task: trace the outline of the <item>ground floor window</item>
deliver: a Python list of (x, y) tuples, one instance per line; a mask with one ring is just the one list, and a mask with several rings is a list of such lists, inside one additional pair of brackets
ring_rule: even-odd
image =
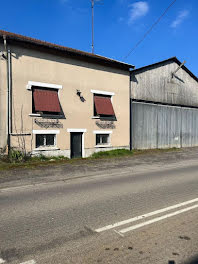
[(36, 148), (43, 147), (54, 147), (56, 144), (56, 135), (54, 134), (36, 134)]
[(106, 145), (110, 143), (110, 135), (108, 134), (96, 134), (96, 145)]

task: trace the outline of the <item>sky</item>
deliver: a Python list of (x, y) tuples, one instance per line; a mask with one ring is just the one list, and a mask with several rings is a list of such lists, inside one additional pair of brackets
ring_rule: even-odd
[[(177, 0), (158, 24), (154, 28), (142, 43), (126, 58), (127, 54), (142, 37), (149, 28), (159, 17), (170, 4), (172, 0), (104, 0), (95, 0), (95, 53), (107, 57), (133, 64), (136, 68), (153, 63), (175, 56), (182, 62), (186, 60), (186, 66), (198, 77), (198, 0)], [(0, 0), (1, 6), (0, 29), (32, 37), (84, 51), (91, 52), (91, 0)]]

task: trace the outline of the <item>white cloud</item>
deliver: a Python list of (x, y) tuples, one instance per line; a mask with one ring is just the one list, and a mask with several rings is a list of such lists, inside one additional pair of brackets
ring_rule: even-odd
[(189, 11), (187, 10), (183, 10), (182, 12), (181, 10), (175, 20), (171, 23), (171, 27), (174, 28), (175, 28), (183, 22), (183, 20), (189, 16)]
[(130, 12), (129, 21), (127, 22), (132, 23), (137, 19), (144, 16), (148, 13), (149, 9), (149, 6), (147, 2), (145, 1), (140, 1), (136, 2), (130, 5)]

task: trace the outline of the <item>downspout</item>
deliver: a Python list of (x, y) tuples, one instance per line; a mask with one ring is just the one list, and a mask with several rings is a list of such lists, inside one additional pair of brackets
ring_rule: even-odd
[(12, 95), (11, 97), (12, 90), (12, 86), (11, 69), (11, 52), (12, 51), (8, 50), (8, 115), (9, 123), (8, 121), (9, 127), (8, 126), (9, 131), (8, 129), (9, 140), (8, 149), (10, 153), (11, 145), (11, 137), (10, 139), (12, 132)]
[(11, 145), (10, 134), (11, 136), (11, 53), (9, 49), (8, 51), (7, 44), (6, 36), (3, 36), (4, 42), (4, 46), (6, 55), (5, 55), (7, 63), (7, 146), (8, 154), (10, 153)]
[(133, 126), (132, 117), (132, 69), (129, 69), (129, 77), (130, 75), (129, 82), (129, 122), (130, 126), (129, 130), (130, 136), (130, 150), (131, 152), (133, 148), (132, 145), (133, 141), (132, 143), (132, 124)]

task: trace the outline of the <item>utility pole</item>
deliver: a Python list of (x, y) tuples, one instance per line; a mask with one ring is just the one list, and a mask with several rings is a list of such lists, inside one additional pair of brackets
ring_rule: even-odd
[(94, 10), (95, 4), (97, 4), (101, 3), (101, 0), (91, 0), (91, 4), (92, 14), (92, 52), (94, 55), (94, 47), (95, 49), (94, 42)]
[(91, 5), (92, 11), (92, 52), (94, 55), (94, 0), (90, 0), (92, 1)]

